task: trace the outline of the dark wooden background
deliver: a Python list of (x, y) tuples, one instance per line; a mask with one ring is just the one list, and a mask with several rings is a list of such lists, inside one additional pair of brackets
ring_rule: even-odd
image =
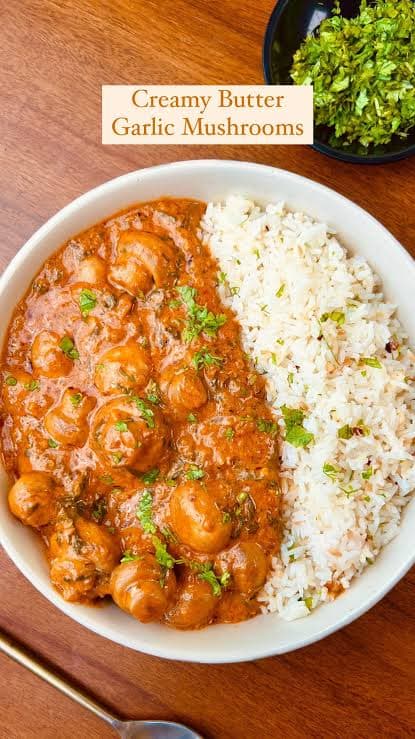
[[(189, 158), (233, 158), (272, 164), (311, 177), (350, 197), (378, 218), (415, 256), (415, 159), (387, 166), (369, 168), (337, 163), (304, 147), (180, 147), (102, 146), (100, 142), (100, 86), (104, 83), (235, 83), (261, 83), (261, 43), (273, 0), (8, 0), (0, 0), (0, 270), (4, 267), (35, 229), (73, 198), (107, 179), (143, 166)], [(415, 733), (415, 626), (414, 622), (415, 578), (413, 570), (382, 602), (355, 623), (324, 641), (293, 654), (248, 664), (211, 666), (171, 663), (130, 651), (92, 634), (70, 620), (39, 595), (2, 552), (0, 556), (1, 576), (0, 625), (65, 672), (125, 718), (157, 717), (187, 722), (211, 739), (256, 739), (260, 737), (407, 737)], [(107, 727), (9, 660), (0, 657), (0, 736), (9, 738), (78, 739), (113, 736)]]

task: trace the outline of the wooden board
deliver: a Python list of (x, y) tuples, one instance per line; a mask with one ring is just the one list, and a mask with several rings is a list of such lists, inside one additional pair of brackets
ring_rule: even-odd
[[(257, 0), (253, 3), (234, 0), (71, 0), (12, 0), (0, 4), (0, 66), (2, 70), (0, 160), (0, 270), (4, 267), (33, 231), (57, 210), (88, 189), (112, 177), (145, 166), (188, 158), (232, 158), (271, 164), (311, 177), (353, 199), (375, 216), (415, 255), (415, 159), (379, 167), (350, 166), (325, 158), (306, 147), (132, 147), (103, 147), (100, 143), (100, 86), (104, 83), (262, 83), (261, 43), (273, 0)], [(92, 634), (65, 617), (34, 590), (4, 554), (0, 554), (1, 580), (0, 624), (50, 662), (66, 672), (122, 716), (169, 718), (189, 723), (210, 739), (253, 739), (259, 737), (407, 737), (414, 731), (415, 633), (413, 613), (415, 577), (413, 571), (382, 602), (355, 623), (321, 643), (282, 657), (232, 666), (205, 666), (166, 662), (130, 651)], [(0, 660), (0, 736), (9, 739), (76, 739), (114, 736), (103, 724), (2, 656)]]

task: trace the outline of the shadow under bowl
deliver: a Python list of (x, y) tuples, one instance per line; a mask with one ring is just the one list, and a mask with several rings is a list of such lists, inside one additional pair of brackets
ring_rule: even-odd
[[(288, 85), (293, 84), (290, 74), (294, 55), (306, 37), (315, 31), (323, 20), (331, 16), (336, 0), (279, 0), (270, 17), (265, 36), (263, 50), (263, 65), (266, 84)], [(364, 147), (358, 143), (332, 146), (329, 142), (333, 130), (326, 126), (315, 126), (313, 148), (318, 151), (341, 161), (365, 164), (382, 164), (397, 161), (415, 154), (415, 129), (404, 139), (395, 135), (387, 145)], [(359, 12), (361, 0), (341, 0), (340, 5), (342, 15), (348, 18), (356, 16)]]

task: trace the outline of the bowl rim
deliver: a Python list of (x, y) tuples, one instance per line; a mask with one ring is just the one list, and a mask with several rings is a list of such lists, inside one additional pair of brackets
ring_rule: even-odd
[[(364, 155), (355, 154), (340, 150), (333, 147), (320, 141), (314, 140), (313, 144), (310, 145), (314, 150), (338, 161), (349, 163), (372, 165), (393, 163), (410, 157), (415, 156), (415, 143), (408, 146), (407, 148), (395, 153), (379, 155), (372, 154)], [(275, 84), (272, 78), (271, 59), (272, 47), (275, 29), (278, 21), (283, 12), (292, 0), (278, 0), (270, 14), (265, 31), (262, 50), (262, 62), (263, 74), (266, 84), (271, 85)]]
[[(288, 644), (271, 643), (259, 649), (253, 641), (245, 640), (244, 650), (228, 653), (224, 657), (212, 638), (212, 649), (192, 648), (185, 655), (180, 647), (159, 648), (157, 638), (150, 642), (138, 637), (133, 645), (130, 636), (104, 623), (99, 623), (90, 616), (100, 610), (65, 602), (49, 583), (45, 588), (37, 569), (23, 555), (15, 544), (6, 524), (0, 519), (0, 542), (12, 561), (35, 588), (62, 612), (84, 627), (88, 628), (95, 633), (123, 646), (155, 656), (181, 661), (212, 664), (241, 662), (284, 654), (317, 642), (351, 623), (371, 608), (391, 590), (415, 563), (415, 550), (403, 559), (390, 577), (372, 589), (371, 594), (360, 603), (313, 633), (295, 638)], [(74, 215), (81, 206), (91, 205), (103, 195), (136, 180), (161, 174), (169, 170), (180, 176), (181, 169), (201, 170), (218, 167), (230, 170), (240, 167), (267, 175), (279, 175), (295, 183), (302, 183), (324, 195), (334, 196), (369, 220), (391, 240), (408, 264), (408, 269), (415, 273), (415, 263), (411, 255), (379, 221), (354, 202), (330, 188), (296, 173), (266, 165), (235, 160), (202, 159), (175, 162), (138, 169), (107, 181), (80, 195), (47, 220), (27, 241), (16, 254), (0, 277), (0, 296), (10, 280), (19, 270), (26, 256), (35, 251), (52, 229), (62, 221)], [(268, 614), (257, 618), (270, 618), (278, 614)], [(213, 635), (215, 629), (220, 627), (210, 626)], [(228, 626), (239, 627), (235, 624)]]

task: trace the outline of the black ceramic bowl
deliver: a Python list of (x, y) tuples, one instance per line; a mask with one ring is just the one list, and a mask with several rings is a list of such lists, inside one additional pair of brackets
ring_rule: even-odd
[[(335, 4), (334, 0), (279, 0), (270, 18), (265, 37), (263, 51), (264, 78), (268, 84), (293, 84), (290, 75), (294, 54), (306, 36), (314, 32), (322, 20), (330, 16)], [(313, 148), (322, 153), (342, 161), (358, 163), (379, 164), (396, 161), (415, 154), (415, 130), (404, 140), (396, 136), (386, 145), (366, 148), (359, 144), (348, 145), (334, 148), (328, 143), (331, 131), (327, 126), (315, 126)], [(358, 14), (361, 0), (340, 0), (342, 14), (347, 17), (352, 17)]]

